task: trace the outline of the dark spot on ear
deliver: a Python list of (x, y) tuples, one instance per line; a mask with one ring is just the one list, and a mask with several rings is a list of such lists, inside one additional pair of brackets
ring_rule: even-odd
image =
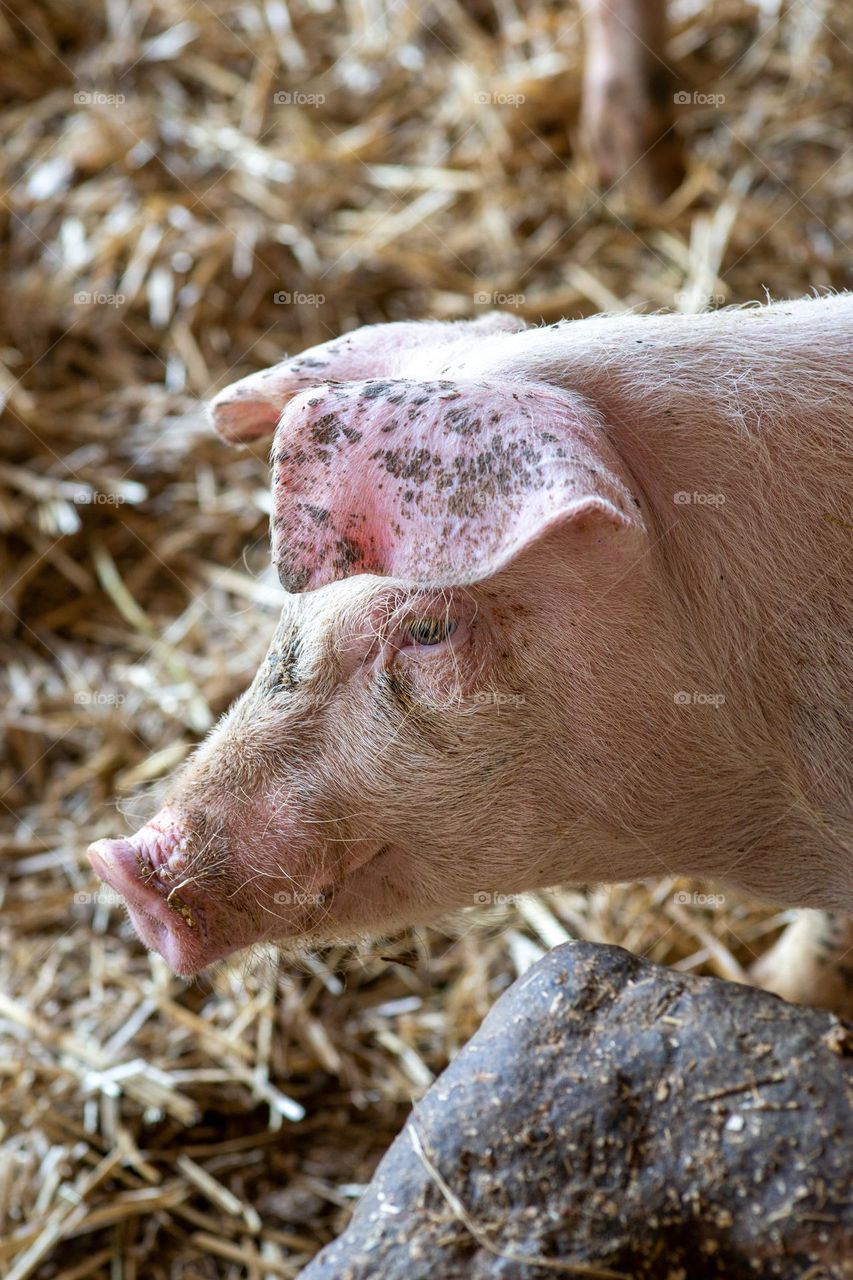
[(319, 444), (329, 445), (334, 444), (340, 433), (340, 427), (336, 413), (329, 412), (318, 418), (311, 428), (311, 438)]
[(320, 525), (326, 524), (329, 520), (330, 514), (329, 509), (308, 504), (300, 504), (315, 524)]
[(471, 436), (481, 429), (481, 419), (472, 417), (470, 411), (461, 407), (448, 410), (444, 417), (445, 425), (451, 430), (463, 436)]
[(286, 591), (296, 594), (301, 592), (307, 587), (310, 577), (310, 571), (291, 560), (286, 552), (280, 551), (277, 557), (277, 568), (280, 580)]
[(362, 549), (358, 544), (348, 537), (344, 537), (337, 540), (335, 545), (336, 557), (334, 564), (335, 569), (345, 577), (352, 566), (361, 562), (365, 558)]
[(362, 432), (352, 427), (344, 426), (342, 430), (345, 437), (350, 443), (357, 443), (362, 437)]
[(397, 479), (411, 479), (424, 484), (430, 477), (433, 465), (433, 460), (429, 450), (424, 448), (409, 450), (380, 450), (371, 455), (372, 460), (382, 460), (387, 471)]

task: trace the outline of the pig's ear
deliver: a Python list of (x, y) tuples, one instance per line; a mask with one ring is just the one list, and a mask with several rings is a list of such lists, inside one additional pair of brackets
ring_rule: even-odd
[(436, 372), (452, 347), (499, 332), (515, 332), (526, 327), (524, 321), (510, 314), (490, 312), (473, 321), (447, 323), (431, 322), (392, 323), (366, 326), (228, 385), (208, 404), (214, 429), (229, 443), (246, 443), (272, 434), (287, 403), (301, 391), (328, 382), (349, 382), (369, 378), (402, 375), (417, 377)]
[(281, 418), (273, 448), (273, 554), (283, 586), (299, 592), (363, 572), (388, 576), (427, 586), (464, 585), (490, 577), (532, 543), (557, 526), (566, 524), (602, 539), (630, 527), (642, 528), (638, 506), (593, 410), (585, 401), (550, 387), (517, 383), (425, 382), (396, 379), (317, 388), (292, 401)]

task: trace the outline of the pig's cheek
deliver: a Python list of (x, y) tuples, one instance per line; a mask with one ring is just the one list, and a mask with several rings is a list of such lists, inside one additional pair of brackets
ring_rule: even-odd
[(429, 647), (418, 646), (399, 651), (391, 668), (400, 674), (411, 689), (415, 699), (425, 707), (438, 710), (451, 710), (458, 707), (460, 703), (476, 696), (485, 683), (482, 663), (478, 662), (473, 646), (468, 644), (460, 646), (442, 645), (439, 652), (431, 652)]

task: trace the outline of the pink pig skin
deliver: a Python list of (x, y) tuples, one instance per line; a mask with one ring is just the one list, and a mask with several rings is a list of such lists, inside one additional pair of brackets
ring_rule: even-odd
[(853, 556), (853, 296), (842, 295), (699, 315), (612, 316), (520, 331), (512, 319), (488, 316), (470, 325), (413, 324), (366, 328), (238, 383), (213, 401), (215, 423), (234, 442), (275, 429), (273, 547), (288, 594), (266, 661), (249, 688), (174, 780), (167, 811), (129, 841), (99, 841), (91, 853), (97, 872), (125, 895), (145, 941), (185, 974), (250, 943), (268, 939), (294, 947), (387, 930), (503, 894), (549, 885), (688, 874), (736, 883), (776, 901), (847, 910), (853, 905), (851, 860)]

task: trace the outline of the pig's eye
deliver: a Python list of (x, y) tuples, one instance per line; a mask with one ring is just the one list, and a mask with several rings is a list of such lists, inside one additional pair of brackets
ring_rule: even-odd
[(437, 645), (449, 637), (456, 628), (456, 622), (446, 618), (423, 618), (411, 622), (407, 628), (408, 634), (415, 643), (427, 646)]

